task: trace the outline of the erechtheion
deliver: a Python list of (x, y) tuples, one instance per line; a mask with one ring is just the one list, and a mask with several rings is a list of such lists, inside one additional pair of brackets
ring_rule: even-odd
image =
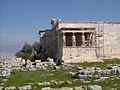
[(57, 20), (53, 19), (51, 20), (52, 28), (52, 29), (39, 30), (40, 39), (40, 43), (44, 46), (43, 47), (47, 49), (47, 51), (48, 55), (56, 60), (56, 62), (63, 61), (69, 63), (74, 63), (88, 61), (98, 61), (102, 59), (119, 58), (120, 58), (120, 22), (72, 22), (62, 21), (59, 19)]

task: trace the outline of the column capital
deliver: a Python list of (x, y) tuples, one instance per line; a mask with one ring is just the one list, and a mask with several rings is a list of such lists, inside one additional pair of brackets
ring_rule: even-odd
[(75, 36), (75, 32), (72, 32), (73, 36)]
[(65, 36), (65, 32), (63, 32), (62, 35)]

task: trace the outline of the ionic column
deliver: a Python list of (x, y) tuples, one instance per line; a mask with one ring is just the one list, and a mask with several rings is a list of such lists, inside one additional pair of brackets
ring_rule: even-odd
[(66, 37), (64, 32), (63, 35), (63, 46), (66, 46)]
[(76, 46), (76, 44), (75, 33), (73, 33), (72, 38), (72, 46)]
[(84, 31), (82, 34), (82, 45), (85, 46), (85, 40)]

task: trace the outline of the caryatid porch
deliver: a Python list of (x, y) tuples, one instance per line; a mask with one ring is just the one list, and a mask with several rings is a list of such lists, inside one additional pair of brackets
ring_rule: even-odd
[[(82, 28), (78, 29), (64, 28), (63, 30), (62, 28), (59, 32), (59, 44), (62, 48), (61, 52), (63, 53), (61, 53), (62, 59), (66, 62), (72, 62), (72, 60), (74, 60), (73, 62), (79, 62), (79, 60), (83, 60), (84, 61), (83, 59), (87, 60), (88, 59), (92, 59), (96, 60), (95, 47), (95, 28)], [(87, 59), (84, 58), (87, 57)]]
[(63, 44), (61, 44), (65, 47), (66, 46), (76, 46), (87, 47), (85, 46), (91, 47), (95, 46), (95, 30), (96, 29), (92, 28), (87, 29), (89, 28), (79, 29), (75, 29), (77, 30), (71, 29), (73, 30), (66, 28), (64, 30), (63, 28), (60, 34), (62, 34), (62, 39), (61, 37)]

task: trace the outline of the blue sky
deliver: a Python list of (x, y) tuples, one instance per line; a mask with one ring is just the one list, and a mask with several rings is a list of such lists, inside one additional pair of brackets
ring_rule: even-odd
[(51, 28), (50, 22), (51, 18), (55, 18), (59, 19), (59, 18), (64, 21), (116, 21), (120, 22), (120, 0), (0, 0), (0, 51), (15, 51), (20, 50), (23, 45), (24, 45), (24, 42), (27, 42), (31, 44), (34, 42), (39, 40), (39, 38), (38, 31), (41, 29)]

